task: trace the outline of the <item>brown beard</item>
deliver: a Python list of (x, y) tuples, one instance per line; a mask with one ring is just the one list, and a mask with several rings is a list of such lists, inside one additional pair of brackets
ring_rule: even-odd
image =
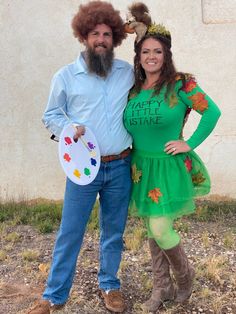
[(110, 71), (112, 67), (114, 56), (113, 48), (109, 49), (103, 54), (97, 54), (94, 50), (94, 49), (88, 47), (86, 53), (86, 59), (89, 72), (97, 74), (99, 76), (103, 77), (107, 77), (107, 76)]

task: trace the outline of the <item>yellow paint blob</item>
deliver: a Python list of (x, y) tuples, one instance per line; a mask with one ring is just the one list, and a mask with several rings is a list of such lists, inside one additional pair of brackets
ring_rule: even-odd
[(78, 169), (75, 169), (73, 173), (76, 177), (80, 178), (81, 176), (81, 174)]

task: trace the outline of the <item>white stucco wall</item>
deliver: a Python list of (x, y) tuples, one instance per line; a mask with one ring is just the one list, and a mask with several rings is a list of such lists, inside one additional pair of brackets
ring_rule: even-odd
[[(73, 36), (70, 25), (71, 20), (79, 5), (87, 1), (63, 0), (0, 0), (0, 89), (1, 141), (0, 154), (1, 158), (0, 195), (2, 199), (36, 198), (40, 197), (54, 199), (62, 199), (64, 190), (64, 174), (59, 164), (57, 152), (57, 144), (49, 139), (49, 135), (41, 122), (41, 117), (46, 105), (51, 78), (57, 69), (74, 60), (82, 47)], [(173, 39), (173, 52), (176, 65), (179, 70), (194, 73), (203, 89), (214, 99), (221, 109), (222, 116), (216, 128), (212, 134), (197, 150), (208, 167), (213, 182), (212, 193), (236, 197), (236, 167), (235, 156), (236, 150), (235, 127), (236, 53), (236, 13), (236, 0), (161, 0), (146, 0), (145, 3), (149, 6), (153, 20), (164, 23), (171, 31)], [(116, 56), (127, 60), (132, 63), (133, 57), (133, 42), (134, 36), (130, 36), (116, 51)], [(126, 7), (133, 1), (110, 1), (125, 16)], [(187, 127), (186, 134), (190, 134), (196, 126), (196, 115), (192, 114)]]

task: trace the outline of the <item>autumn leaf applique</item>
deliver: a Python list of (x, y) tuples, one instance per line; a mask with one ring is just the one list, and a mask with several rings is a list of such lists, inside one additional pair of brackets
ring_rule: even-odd
[(181, 89), (185, 92), (188, 93), (192, 91), (197, 85), (196, 80), (195, 82), (194, 78), (190, 78), (187, 82), (186, 80), (185, 86)]
[(208, 102), (205, 98), (205, 94), (204, 94), (200, 92), (197, 93), (192, 96), (187, 97), (192, 101), (192, 106), (194, 110), (200, 110), (198, 111), (202, 112), (208, 108)]
[(176, 81), (178, 81), (182, 79), (182, 76), (179, 74), (177, 74), (175, 78)]
[(148, 196), (149, 197), (151, 198), (153, 202), (158, 203), (160, 195), (161, 197), (162, 195), (162, 194), (160, 190), (160, 188), (154, 188), (154, 189), (149, 191)]
[(198, 172), (197, 173), (192, 175), (192, 181), (194, 185), (200, 185), (203, 181), (204, 183), (205, 179), (202, 173), (200, 171)]
[(177, 73), (176, 78), (175, 76), (175, 81), (184, 80), (186, 81), (191, 79), (193, 78), (192, 74), (188, 73)]
[(178, 102), (178, 99), (176, 93), (172, 93), (169, 98), (169, 105), (172, 109)]
[(184, 161), (187, 171), (190, 172), (192, 169), (192, 160), (187, 156)]
[(137, 169), (137, 168), (136, 164), (133, 164), (132, 167), (132, 179), (134, 183), (138, 183), (140, 180), (141, 175), (142, 177), (142, 171)]

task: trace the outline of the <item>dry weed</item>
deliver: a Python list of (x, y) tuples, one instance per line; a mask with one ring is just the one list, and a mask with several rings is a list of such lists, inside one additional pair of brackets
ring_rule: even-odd
[(202, 243), (205, 248), (208, 248), (210, 245), (210, 240), (208, 231), (207, 231), (203, 232), (203, 233), (201, 237)]
[(146, 231), (145, 229), (141, 227), (138, 227), (130, 233), (125, 236), (125, 244), (127, 249), (132, 251), (136, 251), (140, 249), (142, 247), (144, 240), (143, 242), (145, 235)]
[(36, 261), (40, 255), (40, 253), (36, 250), (26, 250), (22, 252), (21, 255), (23, 259), (23, 260), (31, 262), (34, 261)]
[(226, 248), (231, 249), (235, 246), (235, 241), (234, 234), (231, 232), (227, 232), (226, 234), (225, 232), (223, 239), (223, 243)]
[(136, 302), (133, 306), (134, 313), (139, 314), (149, 314), (150, 312), (146, 309), (144, 305), (138, 302)]
[(121, 273), (127, 270), (129, 266), (130, 263), (126, 260), (121, 260), (120, 266), (119, 269), (119, 273)]
[(222, 283), (222, 280), (221, 275), (226, 272), (225, 271), (226, 257), (225, 257), (221, 255), (217, 256), (213, 255), (213, 256), (208, 257), (205, 259), (203, 259), (200, 267), (202, 275), (203, 276), (212, 281), (213, 283), (220, 284)]
[(16, 232), (12, 232), (5, 236), (5, 240), (9, 242), (15, 243), (20, 241), (21, 239), (21, 235)]
[(231, 297), (227, 294), (225, 294), (223, 295), (214, 297), (213, 301), (212, 299), (211, 307), (215, 314), (219, 314), (223, 313), (223, 311), (227, 305), (230, 298)]
[(4, 235), (5, 231), (6, 231), (7, 225), (6, 223), (0, 223), (0, 234), (3, 235)]
[(0, 250), (0, 261), (2, 262), (7, 259), (7, 254), (4, 250)]
[(142, 287), (142, 291), (147, 293), (151, 290), (153, 286), (153, 282), (152, 278), (149, 277), (147, 273), (143, 272), (140, 275), (140, 283)]
[(207, 287), (206, 287), (202, 289), (201, 289), (198, 294), (198, 297), (203, 300), (208, 299), (215, 293)]

